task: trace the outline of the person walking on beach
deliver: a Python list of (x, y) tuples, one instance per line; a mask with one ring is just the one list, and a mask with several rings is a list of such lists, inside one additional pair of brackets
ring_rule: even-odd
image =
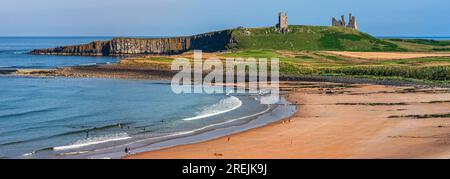
[(128, 154), (129, 152), (129, 151), (128, 147), (126, 147), (124, 152), (126, 153), (124, 154)]

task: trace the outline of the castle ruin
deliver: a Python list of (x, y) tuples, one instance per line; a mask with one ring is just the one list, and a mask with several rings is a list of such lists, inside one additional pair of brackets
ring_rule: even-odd
[(343, 27), (350, 28), (358, 30), (358, 27), (357, 22), (355, 16), (353, 16), (350, 12), (349, 17), (349, 22), (347, 25), (346, 21), (345, 16), (341, 16), (341, 20), (338, 21), (337, 19), (333, 17), (332, 20), (332, 26), (339, 27)]
[(279, 21), (277, 25), (277, 28), (280, 33), (287, 33), (288, 31), (288, 16), (287, 12), (284, 13), (280, 12), (279, 15)]

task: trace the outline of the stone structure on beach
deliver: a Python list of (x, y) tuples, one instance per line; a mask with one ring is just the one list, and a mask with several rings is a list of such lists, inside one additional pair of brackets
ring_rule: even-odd
[(333, 17), (332, 20), (332, 26), (339, 27), (343, 27), (350, 28), (358, 30), (358, 27), (357, 22), (355, 16), (353, 16), (350, 12), (349, 16), (349, 20), (348, 25), (345, 18), (345, 16), (341, 16), (341, 20), (337, 20), (337, 19)]
[(281, 33), (287, 33), (288, 31), (288, 16), (287, 12), (283, 13), (281, 12), (277, 15), (279, 16), (279, 20), (277, 26), (278, 31)]

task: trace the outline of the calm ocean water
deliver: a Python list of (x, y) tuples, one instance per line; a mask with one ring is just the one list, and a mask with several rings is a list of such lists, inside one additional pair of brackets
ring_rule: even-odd
[[(87, 158), (89, 154), (108, 151), (101, 156), (111, 157), (108, 153), (116, 153), (122, 151), (125, 146), (132, 146), (136, 148), (145, 147), (156, 141), (190, 135), (208, 131), (213, 131), (220, 127), (237, 125), (236, 119), (243, 119), (242, 123), (258, 114), (269, 111), (269, 106), (259, 104), (257, 97), (244, 95), (238, 96), (195, 94), (189, 94), (177, 95), (171, 92), (170, 85), (160, 81), (70, 78), (40, 78), (5, 76), (0, 76), (0, 158), (55, 158), (62, 157), (75, 158), (80, 155)], [(25, 54), (30, 50), (37, 48), (44, 48), (62, 45), (84, 43), (94, 40), (105, 40), (105, 38), (0, 38), (0, 66), (26, 68), (51, 68), (96, 63), (107, 63), (115, 62), (119, 59), (104, 57), (83, 57), (37, 56)]]
[(0, 37), (0, 68), (29, 68), (33, 69), (40, 68), (52, 68), (68, 66), (113, 63), (118, 61), (118, 58), (110, 57), (91, 57), (69, 56), (56, 56), (34, 55), (26, 54), (30, 51), (34, 49), (55, 47), (60, 46), (88, 43), (97, 40), (109, 40), (113, 37)]

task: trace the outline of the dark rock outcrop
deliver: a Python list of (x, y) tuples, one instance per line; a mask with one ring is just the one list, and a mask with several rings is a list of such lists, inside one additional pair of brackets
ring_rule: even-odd
[(32, 54), (49, 55), (77, 55), (96, 56), (109, 55), (110, 51), (109, 52), (109, 47), (111, 43), (111, 41), (96, 41), (88, 44), (87, 44), (68, 46), (59, 47), (46, 49), (40, 49), (31, 51)]
[(192, 50), (202, 50), (206, 52), (214, 52), (224, 50), (226, 50), (229, 43), (232, 42), (231, 37), (231, 30), (227, 30), (223, 31), (219, 31), (191, 36), (180, 37), (160, 38), (115, 38), (109, 41), (96, 41), (88, 44), (67, 46), (45, 49), (38, 49), (31, 52), (32, 54), (45, 55), (74, 55), (97, 56), (109, 56), (147, 54), (177, 54)]

